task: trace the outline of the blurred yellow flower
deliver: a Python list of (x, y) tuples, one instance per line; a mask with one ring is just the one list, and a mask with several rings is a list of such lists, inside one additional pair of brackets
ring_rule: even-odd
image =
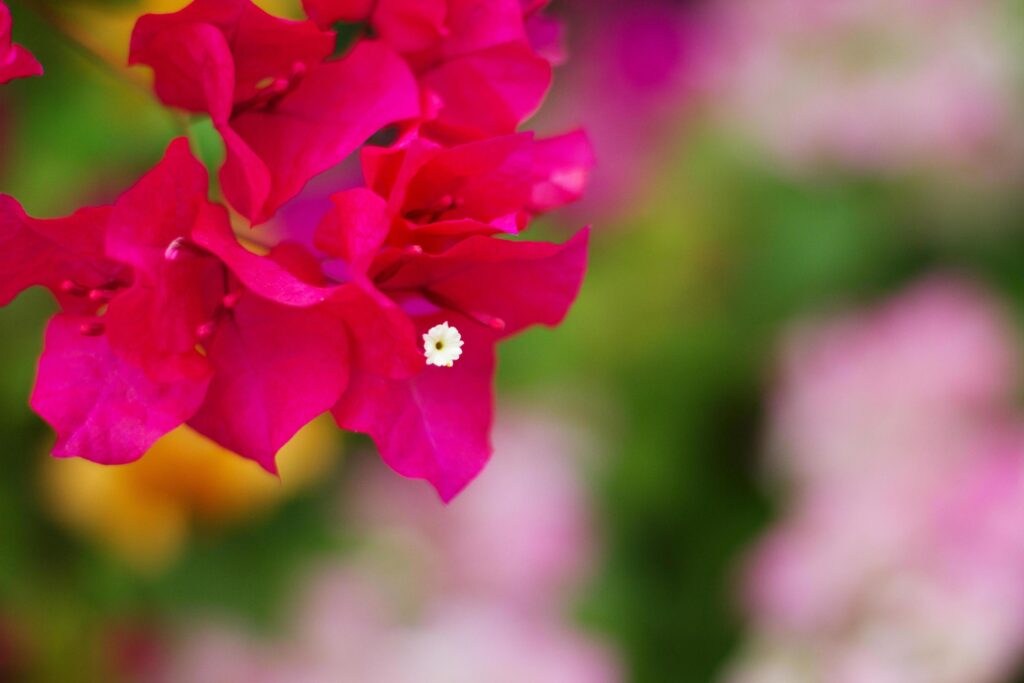
[(47, 457), (41, 476), (47, 505), (59, 522), (105, 546), (135, 569), (149, 573), (160, 572), (178, 557), (193, 522), (209, 526), (225, 525), (258, 514), (327, 472), (340, 450), (336, 431), (329, 418), (321, 418), (304, 427), (282, 450), (278, 457), (280, 479), (266, 473), (257, 464), (234, 454), (184, 426), (160, 439), (141, 460), (127, 465), (107, 466), (76, 458), (63, 460)]

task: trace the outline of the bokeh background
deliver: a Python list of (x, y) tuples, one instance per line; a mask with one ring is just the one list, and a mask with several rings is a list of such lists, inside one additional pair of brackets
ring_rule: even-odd
[[(575, 309), (561, 329), (528, 332), (501, 349), (496, 457), (481, 479), (447, 509), (422, 485), (385, 471), (368, 441), (315, 421), (287, 447), (280, 482), (185, 430), (173, 432), (138, 464), (116, 468), (47, 457), (52, 436), (26, 406), (50, 299), (33, 290), (0, 313), (0, 682), (261, 683), (535, 683), (1011, 683), (1024, 680), (1024, 423), (1020, 320), (1024, 305), (1024, 6), (1015, 0), (554, 0), (567, 50), (552, 94), (532, 125), (545, 134), (586, 126), (598, 153), (589, 196), (537, 228), (555, 240), (588, 223), (595, 226), (590, 275)], [(184, 5), (180, 0), (11, 0), (15, 39), (38, 55), (47, 75), (0, 88), (0, 191), (16, 195), (34, 216), (55, 216), (114, 197), (157, 160), (169, 139), (185, 129), (205, 155), (219, 154), (208, 124), (171, 115), (147, 93), (145, 71), (122, 67), (135, 17)], [(311, 185), (272, 229), (300, 229), (353, 170), (344, 166)], [(298, 2), (267, 0), (258, 4), (281, 15), (296, 14)]]

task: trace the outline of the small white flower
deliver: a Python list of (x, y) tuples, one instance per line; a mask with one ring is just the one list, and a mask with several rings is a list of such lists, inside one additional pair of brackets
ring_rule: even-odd
[(462, 354), (463, 342), (459, 330), (445, 322), (431, 328), (427, 333), (423, 334), (424, 346), (427, 364), (442, 367), (452, 367), (454, 363)]

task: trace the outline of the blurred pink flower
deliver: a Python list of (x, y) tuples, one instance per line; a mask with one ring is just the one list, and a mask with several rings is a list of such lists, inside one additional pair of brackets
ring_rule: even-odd
[(467, 596), (500, 598), (524, 608), (561, 609), (561, 603), (556, 598), (589, 570), (592, 558), (593, 532), (585, 487), (580, 477), (580, 456), (585, 448), (585, 437), (558, 421), (527, 414), (507, 415), (495, 431), (496, 453), (489, 468), (480, 477), (477, 484), (444, 508), (430, 491), (416, 482), (397, 479), (375, 463), (364, 470), (356, 488), (353, 515), (375, 536), (387, 538), (404, 554), (427, 556), (420, 562), (431, 575), (425, 577), (439, 591)]
[(731, 683), (826, 681), (838, 683), (983, 683), (1004, 680), (1024, 651), (1024, 425), (1009, 409), (1016, 369), (1012, 328), (998, 306), (977, 287), (950, 279), (931, 279), (875, 310), (799, 332), (788, 345), (771, 421), (777, 471), (793, 491), (787, 514), (753, 551), (744, 598), (753, 620), (752, 640), (727, 678)]
[(713, 22), (719, 40), (714, 79), (722, 110), (782, 163), (796, 170), (827, 164), (860, 171), (901, 171), (940, 167), (987, 173), (1004, 171), (1009, 154), (1021, 151), (1014, 123), (1014, 75), (1013, 36), (1004, 32), (1007, 18), (1002, 3), (965, 0), (767, 0), (759, 2), (722, 1)]
[(944, 462), (962, 457), (957, 444), (1006, 413), (1016, 380), (1016, 339), (1000, 307), (974, 285), (948, 278), (934, 278), (918, 284), (872, 312), (850, 314), (821, 324), (805, 324), (796, 328), (783, 346), (779, 387), (771, 401), (770, 438), (774, 465), (799, 486), (816, 489), (835, 484), (849, 488), (855, 480), (864, 479), (868, 486), (878, 486), (878, 470), (883, 467), (889, 480), (903, 470), (915, 477), (925, 469), (941, 473)]
[(428, 616), (420, 628), (398, 634), (396, 646), (383, 661), (379, 678), (372, 679), (384, 683), (475, 683), (481, 681), (493, 683), (611, 683), (618, 680), (614, 666), (607, 655), (592, 644), (555, 623), (506, 613), (492, 606), (472, 603), (456, 604), (444, 606)]
[(658, 177), (653, 172), (657, 155), (683, 117), (698, 80), (706, 45), (703, 26), (694, 12), (668, 0), (656, 0), (640, 3), (623, 0), (596, 3), (571, 0), (564, 3), (575, 13), (569, 37), (569, 61), (556, 76), (560, 84), (539, 114), (540, 129), (561, 130), (584, 124), (599, 161), (592, 174), (587, 196), (575, 210), (588, 214), (623, 210)]
[(574, 583), (584, 578), (593, 548), (580, 456), (585, 444), (580, 435), (557, 420), (532, 414), (521, 414), (498, 424), (494, 465), (468, 493), (446, 507), (423, 484), (392, 477), (380, 465), (356, 473), (352, 525), (361, 541), (354, 555), (322, 570), (307, 586), (284, 638), (260, 641), (235, 628), (210, 624), (189, 630), (159, 682), (334, 683), (347, 680), (368, 683), (613, 683), (621, 679), (612, 653), (570, 625), (564, 611)]
[[(197, 634), (165, 680), (198, 683), (337, 683), (342, 680), (363, 683), (524, 683), (612, 683), (619, 680), (614, 663), (603, 650), (558, 623), (508, 613), (491, 604), (442, 602), (413, 625), (382, 625), (372, 620), (360, 621), (342, 616), (335, 620), (328, 638), (320, 640), (294, 640), (281, 644), (247, 640), (228, 630), (208, 629)], [(350, 614), (354, 604), (334, 604), (340, 615)], [(328, 590), (338, 590), (338, 585), (327, 585)], [(349, 592), (362, 595), (364, 588)]]

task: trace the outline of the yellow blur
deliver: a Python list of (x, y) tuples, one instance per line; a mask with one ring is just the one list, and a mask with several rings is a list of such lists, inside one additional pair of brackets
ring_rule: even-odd
[(325, 474), (340, 453), (338, 431), (327, 417), (314, 421), (298, 433), (278, 454), (280, 479), (268, 474), (253, 462), (239, 457), (184, 426), (160, 439), (141, 460), (127, 465), (106, 466), (75, 458), (63, 460), (47, 457), (41, 475), (47, 507), (58, 521), (69, 528), (101, 544), (139, 572), (157, 573), (171, 565), (180, 553), (194, 524), (218, 527), (257, 515)]

